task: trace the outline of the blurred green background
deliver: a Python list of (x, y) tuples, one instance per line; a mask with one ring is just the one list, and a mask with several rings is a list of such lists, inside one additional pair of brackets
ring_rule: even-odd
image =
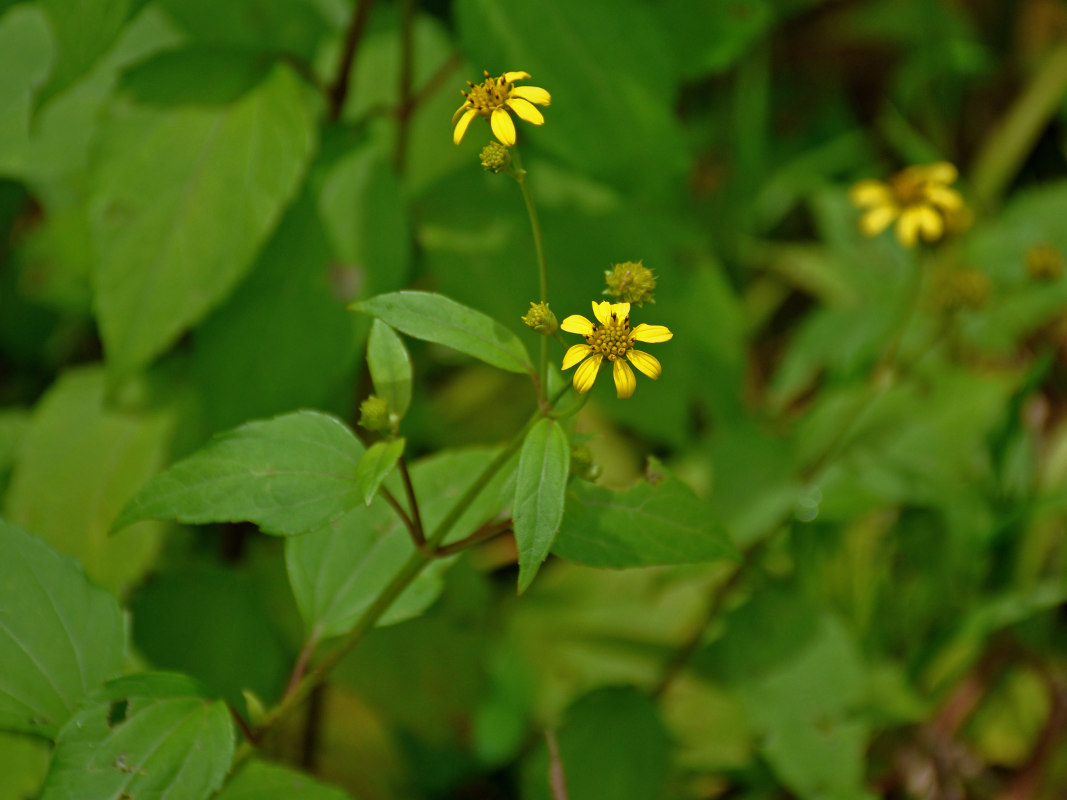
[[(370, 385), (361, 356), (369, 322), (344, 310), (348, 302), (405, 287), (441, 292), (491, 315), (538, 346), (519, 319), (538, 292), (533, 242), (517, 186), (477, 164), (490, 129), (477, 119), (458, 148), (448, 125), (467, 80), (522, 69), (553, 95), (542, 128), (519, 123), (519, 142), (544, 229), (552, 309), (587, 315), (613, 263), (640, 260), (658, 275), (656, 302), (634, 310), (634, 321), (668, 325), (676, 337), (656, 349), (664, 374), (621, 402), (603, 376), (578, 420), (610, 486), (629, 485), (654, 453), (710, 502), (747, 558), (736, 564), (603, 572), (551, 560), (524, 598), (514, 598), (514, 547), (502, 539), (469, 553), (448, 575), (444, 596), (421, 618), (375, 631), (268, 751), (359, 798), (549, 798), (544, 729), (556, 729), (571, 798), (1059, 798), (1067, 781), (1067, 650), (1064, 637), (1067, 344), (1067, 4), (1059, 0), (461, 0), (450, 2), (312, 0), (0, 0), (0, 512), (84, 565), (87, 573), (127, 604), (139, 662), (188, 672), (234, 703), (246, 688), (269, 704), (278, 698), (302, 642), (278, 542), (238, 525), (194, 529), (146, 522), (109, 536), (112, 519), (149, 477), (228, 427), (300, 408), (324, 409), (353, 424)], [(534, 407), (527, 383), (440, 348), (411, 341), (417, 391), (404, 430), (411, 455), (508, 439)], [(943, 159), (958, 165), (974, 226), (938, 245), (905, 251), (890, 234), (862, 238), (847, 190), (856, 181)], [(33, 797), (49, 758), (42, 743), (1, 735), (0, 799)]]

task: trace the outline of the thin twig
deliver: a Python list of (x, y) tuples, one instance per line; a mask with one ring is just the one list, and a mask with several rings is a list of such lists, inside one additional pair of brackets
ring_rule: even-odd
[(430, 554), (435, 558), (443, 558), (451, 556), (473, 545), (490, 539), (503, 534), (512, 530), (513, 524), (512, 520), (508, 519), (491, 523), (487, 523), (468, 536), (463, 539), (448, 545), (444, 545), (439, 547)]
[(316, 629), (308, 638), (301, 650), (299, 654), (288, 682), (283, 697), (292, 693), (303, 677), (312, 656), (317, 646), (319, 637)]
[(357, 6), (345, 35), (341, 57), (335, 77), (328, 90), (328, 120), (334, 122), (340, 118), (349, 89), (354, 60), (369, 18), (373, 0), (363, 0)]
[(425, 542), (425, 531), (418, 502), (405, 458), (401, 455), (398, 462), (400, 471), (412, 517), (415, 530), (420, 541)]
[(240, 730), (247, 741), (255, 744), (257, 740), (256, 735), (247, 721), (237, 710), (232, 704), (227, 704), (231, 717), (237, 725)]
[(568, 800), (568, 794), (564, 769), (560, 755), (557, 738), (554, 731), (546, 729), (545, 735), (549, 758), (549, 782), (553, 800)]
[(394, 154), (395, 169), (399, 173), (403, 173), (405, 167), (410, 120), (415, 107), (412, 95), (414, 56), (413, 30), (416, 13), (416, 0), (401, 0), (401, 61), (399, 81), (399, 90), (400, 102), (396, 111), (397, 121), (397, 135)]

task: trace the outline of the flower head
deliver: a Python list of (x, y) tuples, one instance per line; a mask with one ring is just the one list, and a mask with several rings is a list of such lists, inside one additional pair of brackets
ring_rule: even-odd
[(520, 71), (507, 72), (498, 77), (492, 77), (485, 71), (485, 80), (477, 85), (468, 81), (469, 91), (462, 91), (466, 101), (455, 113), (452, 120), (454, 127), (453, 139), (456, 144), (460, 143), (472, 119), (479, 115), (489, 119), (493, 133), (504, 146), (511, 147), (516, 144), (516, 130), (509, 111), (531, 124), (542, 125), (545, 119), (535, 105), (548, 106), (551, 100), (549, 92), (539, 87), (513, 85), (516, 80), (527, 79), (531, 77), (528, 73)]
[(642, 305), (646, 302), (654, 302), (653, 295), (657, 282), (653, 271), (644, 266), (642, 262), (625, 262), (614, 265), (612, 270), (605, 271), (606, 288), (603, 294), (628, 303)]
[(583, 335), (586, 344), (577, 344), (570, 347), (564, 357), (562, 368), (566, 370), (580, 363), (573, 379), (574, 388), (580, 393), (586, 393), (593, 385), (601, 364), (605, 358), (613, 363), (613, 376), (619, 398), (627, 398), (633, 395), (636, 383), (630, 364), (652, 379), (657, 379), (662, 371), (660, 363), (655, 357), (633, 348), (635, 342), (657, 343), (669, 341), (674, 335), (666, 326), (641, 324), (631, 330), (629, 317), (630, 303), (592, 302), (592, 309), (598, 325), (580, 315), (572, 315), (563, 320), (560, 327), (566, 332)]
[(919, 237), (930, 243), (937, 241), (949, 231), (964, 228), (968, 213), (961, 194), (950, 186), (959, 177), (956, 168), (947, 161), (933, 164), (911, 166), (897, 173), (886, 183), (873, 180), (860, 181), (850, 189), (850, 199), (854, 205), (864, 210), (859, 222), (860, 231), (867, 236), (876, 236), (896, 221), (896, 235), (901, 244), (909, 248), (915, 245)]
[(495, 174), (499, 174), (507, 170), (510, 165), (511, 160), (509, 147), (508, 148), (496, 141), (492, 141), (482, 149), (480, 156), (480, 160), (484, 169)]
[(549, 307), (547, 303), (542, 302), (538, 303), (530, 302), (531, 308), (521, 319), (527, 327), (543, 335), (550, 336), (558, 329), (557, 319)]

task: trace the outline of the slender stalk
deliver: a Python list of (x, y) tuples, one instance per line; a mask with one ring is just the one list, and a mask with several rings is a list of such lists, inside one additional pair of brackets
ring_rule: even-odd
[[(539, 219), (526, 176), (518, 146), (514, 145), (510, 148), (513, 165), (513, 174), (520, 187), (530, 222), (538, 265), (540, 302), (548, 304), (548, 289), (547, 268), (543, 242), (543, 237)], [(547, 338), (542, 336), (540, 344), (539, 367), (540, 394), (542, 401), (547, 390)]]
[(340, 118), (350, 85), (352, 66), (369, 18), (373, 0), (363, 0), (358, 5), (349, 24), (342, 47), (342, 53), (334, 79), (329, 86), (327, 94), (328, 106), (327, 117), (332, 123)]
[(413, 88), (414, 42), (413, 31), (417, 8), (415, 0), (402, 0), (401, 7), (401, 64), (399, 80), (399, 93), (400, 101), (397, 111), (397, 134), (394, 155), (394, 161), (397, 172), (402, 173), (405, 168), (410, 120), (415, 107), (413, 96)]
[(418, 540), (425, 542), (425, 532), (421, 514), (408, 468), (405, 457), (401, 456), (398, 463), (407, 498), (413, 521), (413, 531), (417, 533)]
[(568, 794), (565, 774), (559, 750), (557, 738), (554, 731), (546, 730), (545, 735), (549, 758), (549, 782), (553, 800), (568, 800)]
[(435, 558), (444, 558), (449, 557), (473, 545), (493, 538), (511, 530), (513, 525), (512, 521), (508, 519), (484, 525), (466, 538), (448, 545), (443, 545), (437, 548), (431, 555)]

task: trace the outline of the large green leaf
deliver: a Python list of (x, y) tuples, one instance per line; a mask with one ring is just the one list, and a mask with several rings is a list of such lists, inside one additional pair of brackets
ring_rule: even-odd
[(523, 443), (516, 478), (516, 491), (513, 509), (514, 533), (518, 549), (519, 571), (518, 590), (521, 594), (528, 588), (550, 550), (560, 525), (564, 510), (565, 495), (570, 466), (570, 446), (566, 434), (557, 422), (543, 417), (528, 433)]
[(619, 568), (626, 567), (693, 563), (723, 558), (737, 558), (737, 551), (723, 527), (716, 522), (710, 508), (655, 459), (650, 459), (649, 481), (642, 481), (627, 490), (617, 491), (579, 481), (568, 489), (562, 524), (551, 551), (563, 558), (590, 566)]
[(378, 318), (407, 335), (451, 347), (492, 365), (511, 372), (532, 372), (533, 368), (524, 346), (517, 336), (494, 319), (439, 294), (413, 291), (402, 291), (374, 297), (354, 304), (351, 308)]
[(114, 596), (91, 585), (77, 563), (56, 553), (40, 540), (16, 526), (0, 521), (0, 662), (5, 666), (0, 675), (0, 728), (53, 737), (72, 714), (80, 699), (121, 668), (125, 647), (125, 627), (122, 613)]
[(37, 406), (22, 441), (5, 501), (6, 514), (11, 521), (24, 525), (59, 551), (77, 557), (91, 578), (116, 592), (137, 581), (154, 562), (164, 526), (149, 522), (111, 536), (109, 532), (114, 518), (148, 477), (158, 471), (166, 462), (176, 419), (175, 407), (125, 409), (107, 406), (103, 369), (94, 366), (62, 374)]
[(176, 800), (201, 800), (211, 795), (221, 784), (230, 767), (235, 746), (229, 710), (223, 702), (205, 697), (197, 684), (183, 675), (164, 673), (142, 673), (113, 680), (88, 699), (60, 733), (41, 800), (112, 800), (116, 798), (167, 797)]
[(247, 521), (257, 524), (264, 532), (283, 535), (304, 533), (326, 523), (361, 501), (361, 494), (354, 480), (356, 467), (365, 449), (341, 421), (320, 412), (301, 411), (268, 420), (249, 423), (219, 436), (203, 448), (154, 478), (133, 498), (115, 522), (116, 529), (141, 519), (166, 518), (192, 523)]
[(105, 145), (98, 169), (92, 213), (99, 260), (95, 277), (96, 308), (110, 368), (120, 376), (151, 361), (225, 296), (252, 265), (254, 257), (295, 192), (313, 148), (314, 115), (306, 90), (288, 67), (278, 65), (260, 85), (227, 106), (159, 108), (119, 101), (100, 139)]
[(349, 795), (338, 789), (321, 784), (304, 774), (284, 766), (255, 761), (245, 766), (227, 783), (219, 794), (215, 796), (215, 800), (348, 800)]
[[(286, 540), (286, 558), (294, 594), (309, 632), (318, 638), (340, 635), (348, 630), (415, 552), (408, 532), (388, 505), (377, 497), (368, 509), (361, 504), (338, 519), (309, 534)], [(415, 464), (410, 472), (427, 534), (441, 522), (457, 500), (493, 458), (493, 451), (473, 450), (439, 454)], [(450, 559), (435, 560), (406, 590), (383, 618), (384, 623), (398, 622), (421, 613), (436, 598), (441, 588), (441, 572), (451, 564)], [(501, 510), (509, 495), (509, 469), (504, 467), (457, 522), (449, 538), (462, 538)], [(388, 483), (395, 496), (404, 497), (395, 475)]]
[(387, 401), (391, 412), (402, 418), (407, 411), (411, 401), (412, 371), (410, 358), (402, 341), (393, 329), (379, 319), (375, 319), (368, 339), (367, 352), (367, 362), (372, 378), (376, 394)]

